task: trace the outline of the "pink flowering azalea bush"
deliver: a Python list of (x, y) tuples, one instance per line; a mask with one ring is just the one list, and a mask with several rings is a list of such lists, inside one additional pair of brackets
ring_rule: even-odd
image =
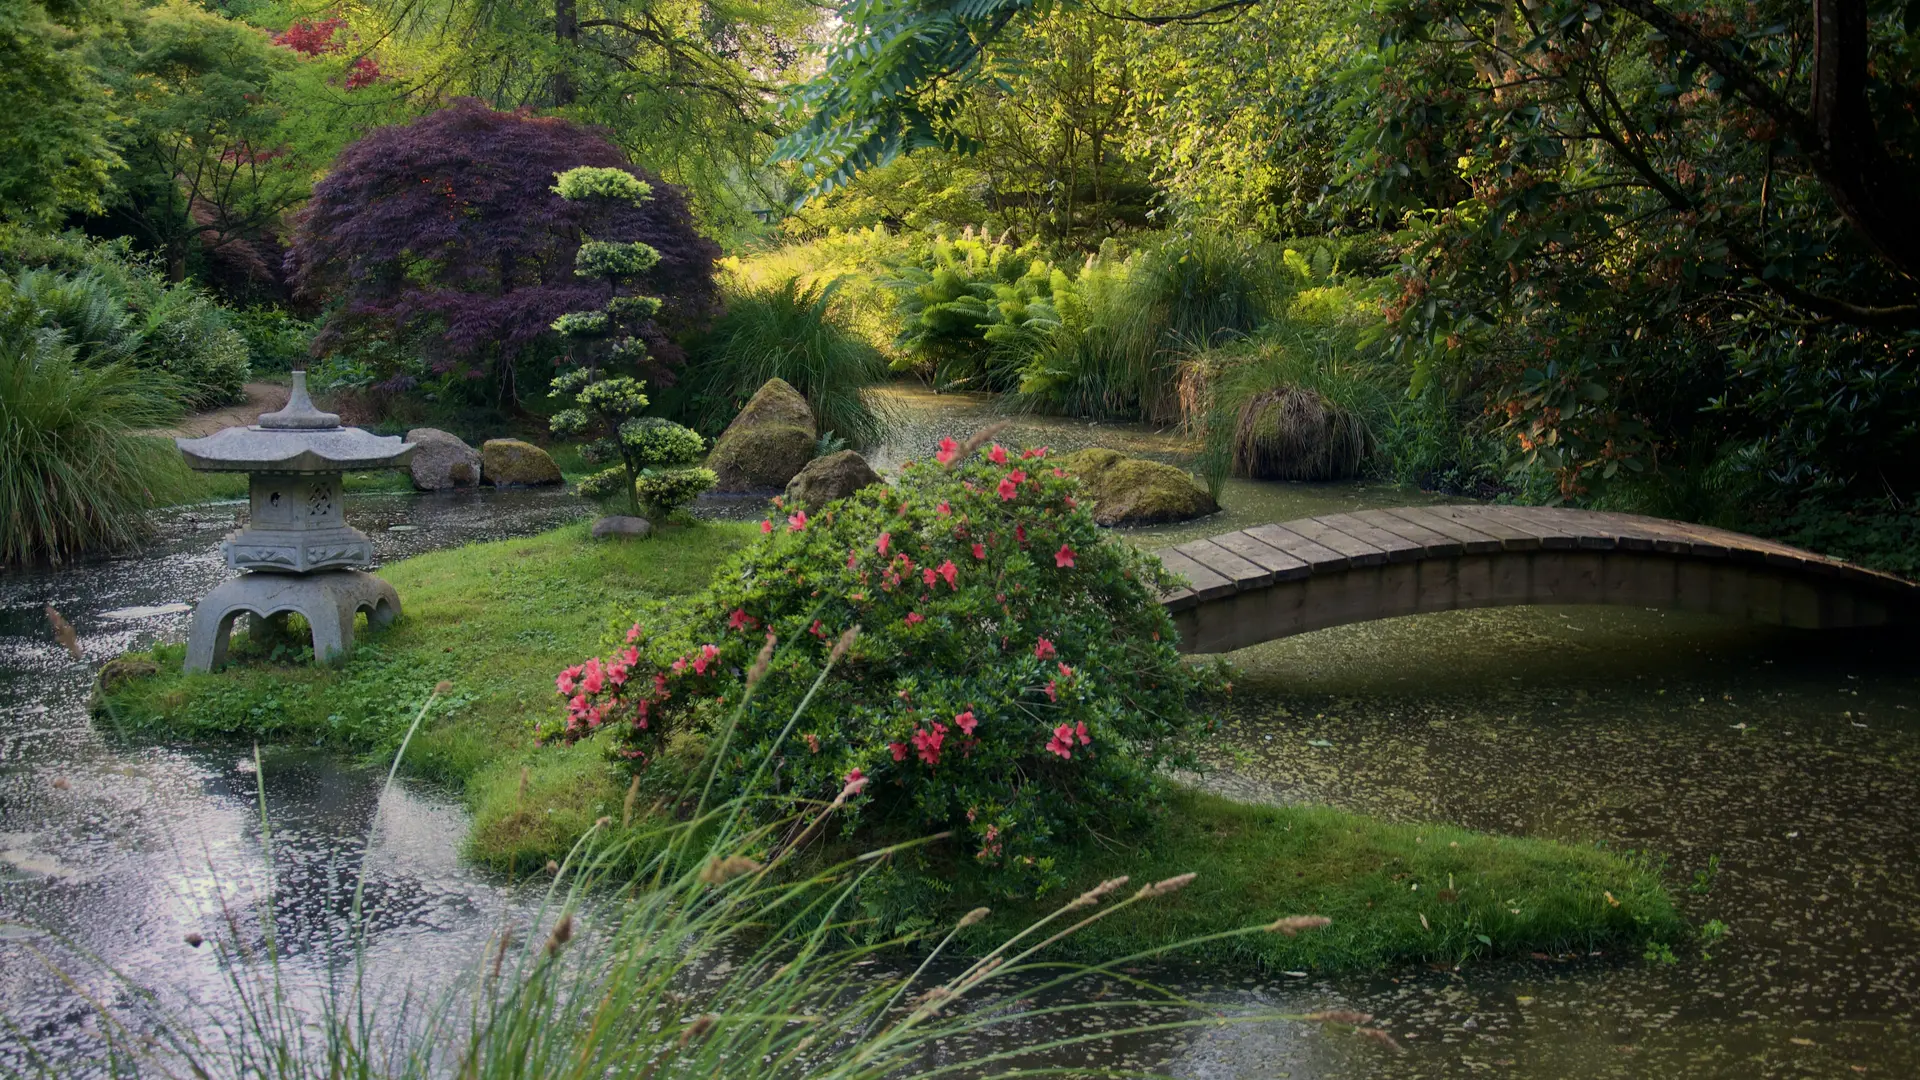
[[(847, 820), (904, 836), (952, 830), (945, 855), (1010, 891), (1047, 885), (1056, 847), (1136, 825), (1159, 803), (1162, 766), (1180, 760), (1211, 678), (1178, 658), (1171, 623), (1155, 596), (1165, 582), (1157, 562), (1102, 532), (1078, 501), (1078, 484), (1052, 465), (1044, 449), (983, 448), (965, 461), (950, 439), (936, 461), (908, 464), (895, 484), (873, 486), (808, 514), (775, 505), (756, 540), (664, 626), (628, 629), (606, 655), (567, 669), (555, 681), (565, 709), (539, 733), (546, 740), (600, 739), (642, 769), (656, 761), (668, 735), (689, 728), (717, 737), (746, 699), (717, 771), (722, 783), (745, 784), (764, 755), (774, 754), (773, 783), (784, 796), (831, 801), (851, 781), (864, 781)], [(841, 636), (857, 625), (861, 631), (803, 710), (802, 703)], [(765, 674), (748, 697), (745, 683), (771, 633), (777, 643)]]

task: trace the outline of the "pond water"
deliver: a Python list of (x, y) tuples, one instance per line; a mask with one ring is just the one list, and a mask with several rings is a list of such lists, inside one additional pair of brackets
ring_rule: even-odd
[[(1746, 1077), (1920, 1075), (1920, 637), (1800, 633), (1705, 618), (1625, 609), (1537, 608), (1448, 613), (1322, 631), (1236, 653), (1237, 691), (1205, 783), (1241, 798), (1324, 802), (1378, 815), (1661, 852), (1688, 917), (1729, 926), (1710, 957), (1669, 964), (1631, 956), (1537, 959), (1352, 977), (1232, 976), (1172, 966), (1156, 973), (1228, 1017), (1256, 1009), (1370, 1011), (1407, 1049), (1399, 1054), (1339, 1031), (1282, 1023), (1230, 1025), (1073, 1051), (1049, 1064), (1123, 1063), (1189, 1077)], [(158, 542), (136, 557), (69, 570), (0, 576), (0, 923), (34, 924), (49, 934), (0, 928), (0, 1011), (25, 1038), (0, 1033), (0, 1070), (22, 1065), (23, 1042), (59, 1059), (93, 1045), (91, 1011), (38, 960), (66, 939), (180, 1000), (218, 995), (226, 977), (209, 949), (185, 945), (186, 932), (219, 933), (222, 903), (234, 905), (244, 940), (265, 939), (251, 901), (266, 875), (253, 759), (246, 752), (124, 745), (94, 730), (84, 711), (91, 670), (117, 652), (185, 632), (177, 609), (227, 575), (214, 549), (238, 508), (223, 504), (168, 513)], [(296, 981), (318, 982), (341, 955), (360, 858), (367, 856), (368, 947), (376, 983), (429, 989), (470, 968), (496, 928), (525, 910), (524, 891), (459, 864), (464, 815), (443, 793), (406, 782), (379, 799), (381, 775), (318, 755), (281, 751), (263, 757), (277, 896), (273, 924)], [(586, 512), (577, 501), (553, 494), (503, 493), (463, 497), (355, 496), (352, 515), (387, 560), (472, 539), (528, 534)], [(1389, 486), (1232, 484), (1220, 517), (1134, 536), (1150, 547), (1264, 520), (1434, 498)], [(891, 390), (883, 399), (906, 419), (883, 467), (994, 418), (985, 399)], [(1070, 449), (1098, 443), (1179, 462), (1187, 453), (1176, 432), (1025, 418), (1005, 438)], [(76, 625), (84, 661), (52, 643), (41, 606), (51, 603)], [(84, 988), (123, 1005), (132, 997), (102, 978)]]

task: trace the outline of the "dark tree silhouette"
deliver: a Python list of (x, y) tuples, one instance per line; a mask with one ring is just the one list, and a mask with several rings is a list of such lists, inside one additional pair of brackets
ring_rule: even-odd
[[(704, 324), (719, 307), (713, 272), (719, 246), (697, 233), (683, 192), (628, 162), (620, 150), (595, 130), (562, 119), (494, 110), (475, 99), (462, 99), (413, 123), (377, 130), (346, 149), (299, 219), (287, 263), (296, 295), (315, 302), (338, 304), (314, 347), (323, 353), (363, 339), (418, 341), (436, 370), (489, 380), (497, 403), (510, 406), (523, 395), (517, 365), (560, 353), (551, 324), (563, 313), (606, 306), (608, 283), (575, 274), (575, 253), (585, 240), (646, 243), (659, 252), (660, 262), (647, 274), (647, 292), (664, 301), (659, 315), (636, 330), (649, 356), (639, 373), (656, 386), (669, 384), (684, 355), (673, 339)], [(649, 183), (654, 196), (646, 202), (568, 202), (553, 191), (556, 175), (578, 166), (618, 167)], [(551, 374), (543, 370), (523, 389), (526, 394), (544, 393)]]

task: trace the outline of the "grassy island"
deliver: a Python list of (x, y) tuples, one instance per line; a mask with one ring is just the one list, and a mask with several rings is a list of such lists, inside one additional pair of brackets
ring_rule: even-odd
[[(258, 739), (382, 755), (392, 751), (429, 688), (443, 679), (452, 685), (407, 751), (407, 770), (460, 788), (474, 814), (467, 855), (500, 870), (534, 870), (563, 855), (598, 816), (620, 814), (627, 776), (593, 741), (535, 748), (533, 724), (558, 710), (553, 673), (593, 650), (608, 628), (700, 587), (727, 558), (759, 535), (756, 525), (713, 523), (673, 528), (644, 543), (592, 543), (582, 522), (533, 538), (484, 543), (420, 556), (382, 569), (405, 598), (407, 617), (387, 632), (368, 635), (351, 661), (332, 670), (255, 655), (213, 675), (182, 675), (177, 646), (150, 653), (161, 673), (119, 684), (99, 702), (101, 721), (133, 735), (197, 740)], [(1241, 937), (1220, 942), (1208, 958), (1296, 968), (1343, 969), (1514, 953), (1641, 949), (1648, 941), (1675, 942), (1687, 933), (1653, 867), (1598, 848), (1486, 835), (1451, 827), (1395, 824), (1324, 808), (1255, 806), (1177, 787), (1158, 822), (1133, 834), (1086, 843), (1058, 869), (1070, 889), (1125, 873), (1142, 882), (1194, 870), (1199, 879), (1183, 893), (1092, 927), (1062, 944), (1069, 953), (1105, 958), (1298, 913), (1328, 915), (1333, 925), (1314, 934)], [(933, 902), (956, 913), (984, 901), (998, 911), (979, 931), (982, 940), (1058, 903), (1059, 890), (1034, 899), (948, 895)], [(931, 855), (964, 861), (966, 851)]]

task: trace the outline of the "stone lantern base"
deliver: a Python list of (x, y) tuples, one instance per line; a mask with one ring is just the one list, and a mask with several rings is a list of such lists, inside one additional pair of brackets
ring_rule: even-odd
[(384, 580), (359, 570), (338, 569), (302, 574), (250, 572), (217, 587), (196, 607), (191, 621), (185, 670), (206, 672), (224, 665), (234, 619), (244, 612), (264, 621), (282, 613), (299, 613), (310, 624), (315, 661), (325, 663), (343, 659), (353, 646), (355, 615), (366, 610), (370, 628), (383, 628), (400, 616), (400, 603), (395, 589)]

